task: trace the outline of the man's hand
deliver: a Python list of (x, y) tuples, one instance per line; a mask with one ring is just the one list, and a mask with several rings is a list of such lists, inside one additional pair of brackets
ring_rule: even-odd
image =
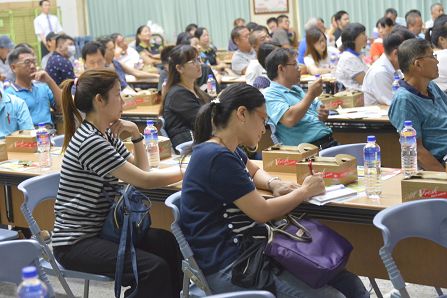
[(328, 118), (329, 114), (329, 110), (327, 109), (326, 109), (325, 105), (321, 104), (319, 107), (318, 114), (318, 119), (323, 122), (325, 122)]
[(312, 99), (313, 99), (319, 96), (323, 91), (323, 82), (321, 78), (312, 83), (308, 88), (308, 92), (307, 92)]
[(35, 80), (49, 84), (52, 79), (49, 75), (45, 70), (40, 70), (31, 74), (31, 77)]

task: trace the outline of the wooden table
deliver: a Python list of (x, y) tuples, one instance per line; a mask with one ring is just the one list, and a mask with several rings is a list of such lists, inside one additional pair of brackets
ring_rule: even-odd
[(159, 111), (160, 107), (160, 103), (156, 105), (151, 105), (137, 106), (136, 108), (123, 111), (121, 118), (125, 120), (131, 121), (135, 123), (139, 128), (141, 132), (143, 132), (146, 125), (146, 121), (148, 120), (152, 120), (159, 121), (158, 118)]
[(142, 79), (127, 80), (127, 83), (134, 88), (148, 89), (151, 88), (158, 88), (159, 78), (157, 77), (152, 77), (154, 78)]

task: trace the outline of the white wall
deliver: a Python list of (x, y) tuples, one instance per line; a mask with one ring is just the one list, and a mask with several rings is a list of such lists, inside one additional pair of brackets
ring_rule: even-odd
[(78, 17), (77, 0), (57, 0), (57, 6), (59, 7), (61, 15), (61, 19), (63, 27), (65, 33), (71, 36), (76, 36), (83, 35), (79, 33), (78, 21)]

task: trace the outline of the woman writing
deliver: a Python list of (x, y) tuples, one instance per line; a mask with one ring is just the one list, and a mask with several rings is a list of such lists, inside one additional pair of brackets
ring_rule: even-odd
[(194, 47), (187, 45), (179, 45), (174, 48), (170, 54), (168, 61), (168, 79), (166, 85), (166, 93), (161, 106), (161, 112), (165, 120), (165, 128), (170, 138), (174, 148), (180, 144), (192, 140), (192, 136), (191, 132), (194, 128), (194, 124), (197, 112), (204, 103), (209, 102), (210, 97), (198, 87), (196, 80), (201, 77), (202, 73), (201, 62), (198, 52)]
[[(195, 125), (193, 150), (183, 182), (180, 212), (182, 230), (194, 253), (195, 258), (206, 277), (212, 292), (216, 293), (243, 290), (231, 282), (231, 265), (237, 258), (240, 253), (238, 246), (243, 232), (264, 222), (283, 216), (311, 197), (325, 191), (321, 175), (308, 176), (304, 181), (302, 186), (282, 181), (277, 177), (272, 177), (247, 158), (243, 151), (238, 149), (239, 145), (254, 147), (265, 132), (265, 124), (268, 119), (263, 94), (252, 86), (245, 84), (233, 84), (222, 91), (218, 98), (204, 105), (199, 111)], [(274, 276), (277, 297), (370, 297), (368, 293), (358, 277), (348, 272), (344, 271), (326, 286), (318, 289), (311, 288), (284, 269), (280, 274)], [(273, 191), (274, 198), (266, 200), (257, 192), (256, 188)]]
[[(74, 80), (63, 81), (63, 110), (65, 135), (63, 147), (65, 154), (63, 159), (58, 193), (55, 205), (55, 219), (53, 241), (54, 254), (59, 262), (67, 269), (99, 274), (114, 277), (119, 244), (98, 237), (111, 206), (110, 198), (118, 196), (119, 180), (143, 188), (153, 188), (167, 185), (181, 180), (181, 174), (178, 168), (148, 173), (148, 160), (141, 135), (134, 123), (120, 119), (123, 102), (120, 96), (120, 82), (116, 73), (109, 69), (92, 69), (84, 72), (77, 81), (74, 99), (71, 94)], [(151, 228), (141, 243), (137, 244), (137, 258), (139, 283), (136, 297), (178, 297), (181, 286), (181, 257), (174, 237), (167, 231)], [(126, 254), (122, 285), (134, 287), (130, 255)], [(118, 136), (122, 133), (130, 134), (134, 145), (134, 155), (128, 152)], [(86, 114), (85, 121), (81, 118), (79, 111)]]

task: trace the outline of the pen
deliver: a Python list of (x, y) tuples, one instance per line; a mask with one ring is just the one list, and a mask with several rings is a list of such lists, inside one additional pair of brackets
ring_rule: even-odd
[(10, 124), (10, 115), (11, 114), (7, 113), (7, 117), (8, 125)]
[(308, 164), (310, 175), (313, 175), (312, 160), (310, 159)]

